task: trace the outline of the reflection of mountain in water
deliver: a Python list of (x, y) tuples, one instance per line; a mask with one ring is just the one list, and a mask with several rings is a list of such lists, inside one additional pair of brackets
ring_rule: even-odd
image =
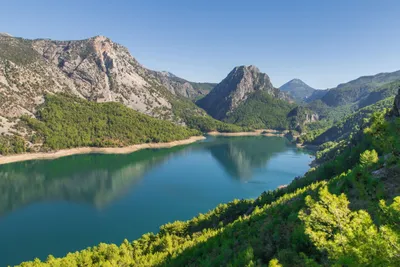
[(206, 146), (213, 156), (224, 168), (231, 176), (241, 180), (248, 180), (252, 177), (254, 168), (259, 168), (265, 166), (268, 161), (274, 154), (285, 151), (287, 148), (287, 140), (280, 137), (265, 137), (262, 136), (258, 137), (246, 137), (224, 138), (217, 138), (216, 142), (210, 142), (208, 146)]
[(185, 147), (177, 147), (172, 149), (146, 150), (127, 155), (80, 155), (62, 158), (48, 161), (44, 160), (21, 162), (0, 166), (0, 216), (20, 207), (34, 202), (46, 200), (64, 200), (89, 203), (98, 207), (102, 207), (124, 193), (134, 184), (143, 177), (146, 171), (163, 162), (178, 151), (182, 151)]
[(78, 155), (52, 160), (27, 161), (0, 166), (0, 216), (25, 205), (41, 201), (58, 200), (87, 203), (100, 208), (108, 204), (126, 192), (150, 170), (178, 153), (199, 150), (208, 150), (227, 172), (231, 177), (242, 180), (248, 180), (253, 176), (253, 169), (263, 167), (274, 154), (287, 150), (286, 139), (278, 137), (218, 137), (187, 146), (181, 146), (169, 149), (145, 150), (126, 155)]

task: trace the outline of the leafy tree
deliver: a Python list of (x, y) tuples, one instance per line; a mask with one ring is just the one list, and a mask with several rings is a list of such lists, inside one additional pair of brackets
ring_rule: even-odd
[(374, 150), (367, 150), (361, 154), (360, 155), (360, 161), (361, 165), (365, 166), (369, 166), (373, 164), (378, 162), (379, 159), (378, 156), (377, 152)]
[(328, 253), (329, 257), (334, 263), (349, 266), (399, 266), (400, 262), (400, 248), (398, 244), (400, 240), (398, 235), (389, 227), (385, 225), (378, 229), (367, 212), (363, 210), (353, 212), (348, 208), (349, 202), (344, 194), (338, 196), (330, 194), (327, 187), (323, 187), (319, 192), (319, 200), (315, 201), (309, 196), (306, 197), (306, 201), (307, 209), (303, 210), (299, 213), (299, 217), (304, 223), (306, 227), (306, 232), (319, 250), (323, 251)]

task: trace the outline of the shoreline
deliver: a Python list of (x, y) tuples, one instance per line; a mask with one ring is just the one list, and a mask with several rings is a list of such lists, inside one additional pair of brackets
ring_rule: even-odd
[(46, 152), (28, 153), (12, 155), (4, 156), (0, 156), (0, 165), (17, 162), (32, 160), (36, 160), (55, 159), (67, 156), (82, 154), (127, 154), (135, 152), (139, 150), (145, 149), (162, 148), (170, 148), (175, 146), (184, 145), (190, 144), (207, 138), (204, 136), (193, 136), (187, 139), (168, 142), (162, 143), (151, 143), (139, 144), (123, 147), (81, 147), (68, 149), (64, 149), (53, 152)]
[(249, 132), (232, 132), (234, 133), (213, 131), (207, 133), (207, 135), (216, 136), (275, 136), (284, 137), (285, 135), (285, 133), (274, 130), (268, 129), (261, 129), (253, 131)]
[(296, 143), (296, 147), (300, 148), (301, 149), (305, 149), (313, 151), (318, 151), (319, 146), (315, 145), (300, 144)]

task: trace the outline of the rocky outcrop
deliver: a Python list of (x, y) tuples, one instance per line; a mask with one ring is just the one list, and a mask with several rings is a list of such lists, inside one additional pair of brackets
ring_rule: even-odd
[(398, 92), (396, 96), (394, 101), (393, 112), (394, 116), (400, 117), (400, 88), (398, 88)]
[(222, 82), (215, 86), (213, 90), (206, 96), (197, 102), (197, 104), (208, 112), (212, 116), (217, 119), (222, 119), (226, 118), (227, 114), (231, 112), (247, 99), (249, 95), (257, 91), (264, 91), (274, 97), (281, 99), (289, 99), (288, 95), (273, 87), (267, 74), (261, 73), (257, 67), (251, 65), (249, 66), (243, 66), (235, 67)]
[(309, 123), (315, 122), (319, 120), (319, 118), (318, 114), (307, 108), (300, 106), (298, 106), (289, 112), (287, 116), (290, 122), (290, 127), (291, 129), (295, 129), (301, 132), (301, 128), (305, 125)]

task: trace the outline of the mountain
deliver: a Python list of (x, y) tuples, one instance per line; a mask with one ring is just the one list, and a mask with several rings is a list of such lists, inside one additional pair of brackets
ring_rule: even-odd
[(170, 91), (174, 94), (178, 95), (194, 100), (203, 97), (209, 93), (216, 84), (214, 83), (203, 83), (191, 82), (176, 76), (172, 73), (163, 71), (161, 72), (153, 71), (152, 74)]
[(400, 80), (400, 71), (394, 71), (396, 72), (384, 73), (380, 73), (375, 75), (367, 76), (363, 76), (351, 81), (346, 83), (340, 84), (335, 88), (329, 90), (321, 99), (326, 105), (333, 107), (341, 106), (351, 104), (359, 101), (366, 97), (377, 88), (385, 84), (395, 81)]
[(318, 95), (325, 91), (322, 91), (316, 94), (315, 95), (316, 91), (321, 91), (311, 87), (299, 79), (292, 79), (292, 80), (286, 83), (279, 88), (281, 91), (286, 92), (297, 102), (300, 103), (304, 102), (308, 102), (308, 99), (314, 94), (315, 99)]
[(197, 101), (198, 106), (202, 107), (208, 114), (217, 119), (222, 120), (226, 118), (228, 114), (232, 112), (253, 93), (260, 91), (265, 92), (275, 98), (280, 99), (287, 100), (290, 98), (278, 89), (274, 88), (267, 74), (261, 73), (257, 67), (251, 65), (249, 66), (242, 66), (236, 67), (228, 74), (226, 78), (213, 88), (210, 93), (203, 98)]
[[(0, 40), (0, 116), (7, 117), (18, 117), (23, 114), (34, 114), (37, 106), (43, 102), (43, 96), (48, 92), (52, 93), (59, 92), (69, 93), (95, 102), (119, 102), (142, 113), (157, 117), (180, 121), (174, 117), (173, 103), (185, 101), (181, 96), (194, 98), (205, 94), (207, 90), (195, 89), (191, 83), (172, 75), (167, 75), (163, 72), (152, 71), (144, 67), (129, 53), (128, 49), (104, 36), (100, 36), (78, 41), (57, 41), (45, 39), (30, 40), (1, 35)], [(190, 109), (202, 114), (202, 111), (192, 105)]]

